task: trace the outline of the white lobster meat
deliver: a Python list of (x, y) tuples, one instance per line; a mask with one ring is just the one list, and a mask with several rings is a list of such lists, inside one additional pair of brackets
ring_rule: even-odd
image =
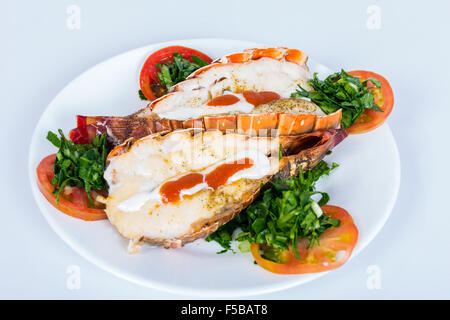
[[(190, 114), (195, 115), (191, 118), (207, 115), (188, 111), (192, 108), (196, 109), (204, 107), (209, 101), (227, 92), (234, 93), (241, 93), (245, 91), (253, 91), (257, 92), (266, 91), (275, 92), (283, 98), (288, 98), (296, 89), (299, 84), (305, 88), (309, 88), (307, 81), (310, 77), (309, 70), (306, 65), (307, 56), (299, 50), (282, 48), (269, 48), (265, 49), (249, 49), (244, 52), (228, 55), (218, 59), (213, 63), (194, 72), (188, 79), (173, 86), (168, 94), (152, 102), (149, 108), (138, 116), (148, 116), (150, 109), (160, 117), (176, 120), (187, 120)], [(216, 114), (228, 113), (228, 110), (220, 111), (220, 107), (216, 107)]]
[[(116, 147), (107, 158), (109, 163), (104, 175), (109, 187), (109, 195), (106, 202), (106, 212), (110, 221), (124, 237), (135, 242), (146, 241), (152, 244), (173, 248), (206, 236), (231, 219), (254, 200), (263, 185), (275, 175), (285, 178), (298, 172), (299, 168), (306, 170), (312, 167), (325, 156), (326, 152), (331, 149), (347, 135), (343, 130), (323, 130), (304, 135), (277, 137), (253, 137), (243, 134), (232, 133), (224, 134), (220, 131), (199, 131), (192, 129), (174, 131), (167, 134), (157, 133), (141, 139), (131, 145), (127, 143)], [(280, 148), (283, 155), (280, 159)]]

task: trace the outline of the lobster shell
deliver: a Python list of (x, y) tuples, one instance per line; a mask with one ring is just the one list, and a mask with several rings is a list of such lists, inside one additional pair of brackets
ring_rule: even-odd
[(79, 116), (79, 121), (86, 126), (90, 125), (104, 128), (103, 131), (107, 132), (113, 145), (118, 145), (131, 138), (138, 139), (158, 132), (173, 131), (181, 129), (219, 130), (223, 132), (236, 132), (246, 134), (253, 136), (283, 136), (303, 134), (319, 130), (335, 129), (339, 127), (342, 114), (341, 109), (335, 113), (323, 116), (319, 116), (314, 114), (278, 112), (254, 113), (246, 114), (228, 115), (206, 116), (198, 119), (180, 120), (175, 120), (160, 118), (157, 114), (151, 113), (147, 118), (139, 117), (133, 115), (126, 117), (85, 117)]
[[(277, 146), (280, 142), (282, 150), (282, 156), (278, 163), (276, 171), (259, 179), (251, 180), (244, 179), (237, 181), (226, 188), (217, 191), (217, 196), (214, 192), (208, 199), (200, 195), (199, 201), (208, 201), (207, 207), (209, 208), (209, 203), (219, 203), (214, 197), (221, 197), (225, 195), (229, 199), (217, 207), (212, 205), (214, 214), (208, 215), (198, 215), (198, 219), (193, 219), (191, 224), (184, 227), (186, 231), (176, 236), (150, 236), (142, 234), (146, 224), (150, 225), (168, 214), (183, 217), (191, 207), (187, 202), (195, 200), (185, 200), (179, 206), (173, 206), (162, 211), (150, 212), (132, 213), (119, 212), (108, 202), (107, 207), (107, 213), (109, 218), (123, 236), (136, 242), (146, 241), (150, 244), (167, 248), (176, 248), (188, 243), (207, 236), (232, 219), (250, 204), (258, 195), (263, 185), (274, 178), (287, 178), (298, 173), (300, 168), (304, 171), (308, 170), (315, 166), (326, 154), (330, 150), (344, 139), (347, 135), (343, 129), (334, 129), (330, 130), (322, 130), (306, 134), (277, 137), (271, 146)], [(199, 141), (203, 141), (212, 147), (221, 136), (216, 132), (195, 130), (191, 129), (183, 132), (157, 133), (135, 142), (129, 141), (117, 147), (113, 150), (109, 160), (128, 152), (136, 145), (148, 143), (149, 139), (164, 142), (166, 137), (175, 134), (185, 137), (191, 135), (193, 140), (196, 135)], [(262, 138), (251, 137), (247, 135), (231, 134), (229, 136), (238, 136), (239, 146), (245, 145), (246, 141), (257, 139), (275, 139), (270, 137)], [(140, 224), (131, 232), (129, 228), (130, 223), (137, 224), (123, 215), (130, 215), (138, 220)], [(110, 201), (115, 202), (120, 194), (113, 194)], [(271, 156), (278, 158), (278, 153)], [(235, 189), (233, 184), (239, 184)], [(226, 190), (231, 190), (233, 196)], [(160, 206), (158, 210), (162, 210)]]

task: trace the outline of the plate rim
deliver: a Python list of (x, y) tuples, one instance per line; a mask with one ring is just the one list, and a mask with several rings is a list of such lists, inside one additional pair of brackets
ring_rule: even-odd
[[(221, 38), (194, 38), (188, 39), (152, 43), (120, 53), (99, 62), (88, 68), (66, 84), (43, 110), (34, 130), (28, 149), (29, 153), (28, 158), (28, 175), (34, 199), (45, 219), (56, 234), (71, 248), (78, 254), (91, 263), (112, 274), (120, 278), (142, 286), (166, 292), (185, 296), (208, 297), (231, 297), (233, 298), (266, 294), (288, 289), (314, 280), (329, 273), (329, 271), (310, 275), (308, 279), (301, 278), (288, 281), (282, 283), (259, 286), (251, 289), (240, 289), (238, 293), (232, 289), (209, 290), (192, 288), (150, 281), (140, 276), (133, 275), (126, 271), (114, 267), (98, 258), (87, 250), (80, 246), (69, 237), (65, 232), (52, 218), (43, 204), (40, 198), (42, 197), (36, 183), (35, 166), (31, 152), (34, 146), (37, 142), (37, 132), (47, 110), (62, 93), (68, 87), (91, 70), (102, 64), (104, 64), (123, 55), (149, 47), (156, 46), (183, 45), (187, 46), (192, 42), (200, 41), (204, 42), (213, 41), (223, 41), (235, 43), (241, 43), (246, 46), (255, 46), (260, 44), (250, 41)], [(393, 149), (395, 157), (393, 164), (396, 168), (393, 182), (396, 186), (394, 195), (391, 199), (387, 206), (386, 214), (380, 220), (376, 227), (372, 229), (366, 241), (362, 243), (354, 250), (349, 260), (354, 258), (372, 242), (383, 227), (391, 215), (399, 194), (401, 179), (401, 162), (397, 144), (394, 136), (388, 124), (385, 123), (381, 126), (386, 128), (389, 136), (392, 140)]]

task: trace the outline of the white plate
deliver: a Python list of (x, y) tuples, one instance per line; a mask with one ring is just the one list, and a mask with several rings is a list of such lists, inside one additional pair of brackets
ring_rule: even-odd
[[(233, 297), (266, 293), (291, 287), (307, 282), (324, 274), (282, 276), (270, 273), (255, 265), (250, 254), (215, 254), (221, 248), (216, 244), (199, 240), (180, 249), (172, 250), (144, 247), (140, 254), (128, 255), (126, 251), (127, 243), (107, 221), (87, 222), (72, 218), (58, 211), (48, 203), (38, 190), (35, 171), (40, 160), (45, 156), (55, 152), (55, 148), (45, 139), (48, 130), (54, 131), (61, 127), (66, 133), (75, 126), (75, 115), (129, 115), (147, 104), (138, 98), (138, 78), (140, 69), (148, 54), (161, 47), (177, 44), (196, 48), (215, 58), (231, 52), (257, 46), (255, 43), (220, 39), (197, 39), (163, 43), (139, 48), (114, 57), (93, 67), (68, 84), (56, 97), (45, 110), (34, 132), (29, 155), (29, 171), (31, 187), (39, 208), (55, 232), (70, 246), (89, 261), (118, 276), (145, 286), (181, 294), (211, 297)], [(389, 216), (397, 196), (400, 182), (400, 162), (396, 144), (389, 128), (386, 124), (371, 133), (349, 137), (340, 144), (326, 160), (338, 162), (341, 166), (329, 177), (324, 178), (320, 183), (320, 189), (331, 194), (331, 204), (342, 206), (351, 213), (360, 232), (359, 240), (353, 254), (353, 259), (375, 237)], [(312, 72), (320, 72), (322, 77), (332, 71), (311, 59), (309, 65)]]

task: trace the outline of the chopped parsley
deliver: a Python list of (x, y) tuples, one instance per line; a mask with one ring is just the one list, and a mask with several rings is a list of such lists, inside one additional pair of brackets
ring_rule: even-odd
[(335, 112), (342, 108), (342, 113), (341, 126), (345, 129), (349, 127), (355, 122), (357, 118), (363, 114), (366, 109), (371, 109), (376, 111), (383, 112), (381, 108), (374, 103), (374, 98), (372, 92), (373, 89), (366, 86), (370, 81), (376, 88), (380, 88), (382, 84), (378, 80), (371, 78), (361, 82), (360, 78), (350, 75), (343, 70), (340, 72), (329, 75), (325, 80), (319, 80), (316, 72), (312, 79), (308, 80), (308, 84), (315, 90), (310, 92), (299, 86), (296, 92), (291, 95), (291, 97), (306, 97), (311, 99), (315, 103), (327, 114)]
[(53, 192), (56, 196), (56, 203), (59, 203), (59, 197), (65, 186), (78, 187), (84, 188), (92, 206), (93, 202), (90, 191), (93, 190), (107, 190), (107, 184), (103, 177), (107, 155), (109, 151), (106, 139), (106, 134), (100, 134), (96, 136), (90, 144), (75, 144), (71, 141), (66, 139), (61, 129), (59, 129), (60, 138), (57, 134), (49, 131), (46, 138), (58, 149), (54, 166), (54, 176), (51, 182), (55, 187)]
[[(200, 58), (194, 55), (191, 56), (192, 62), (182, 57), (182, 55), (176, 52), (173, 55), (173, 59), (168, 63), (159, 63), (155, 65), (161, 72), (157, 72), (159, 83), (154, 89), (157, 94), (156, 96), (161, 96), (167, 93), (170, 88), (174, 85), (180, 82), (185, 80), (191, 73), (200, 68), (209, 64)], [(142, 100), (147, 100), (147, 99), (141, 90), (139, 90), (139, 95)]]
[[(289, 249), (291, 243), (295, 254), (298, 259), (297, 242), (302, 239), (309, 239), (309, 247), (319, 243), (320, 236), (329, 228), (339, 226), (340, 221), (323, 215), (320, 207), (326, 204), (330, 199), (327, 193), (316, 191), (315, 184), (322, 175), (329, 175), (331, 171), (338, 166), (335, 162), (330, 166), (323, 160), (318, 165), (308, 172), (301, 172), (298, 177), (292, 177), (288, 179), (271, 181), (268, 187), (249, 207), (230, 222), (222, 226), (214, 233), (208, 236), (206, 240), (218, 242), (224, 249), (219, 254), (231, 249), (232, 240), (238, 241), (240, 250), (244, 252), (249, 250), (251, 243), (264, 244), (264, 254), (266, 258), (276, 261), (282, 252)], [(238, 227), (242, 230), (233, 238), (233, 233)], [(317, 196), (321, 198), (317, 200), (313, 200)]]
[(142, 91), (143, 90), (139, 90), (138, 93), (141, 100), (148, 100)]

